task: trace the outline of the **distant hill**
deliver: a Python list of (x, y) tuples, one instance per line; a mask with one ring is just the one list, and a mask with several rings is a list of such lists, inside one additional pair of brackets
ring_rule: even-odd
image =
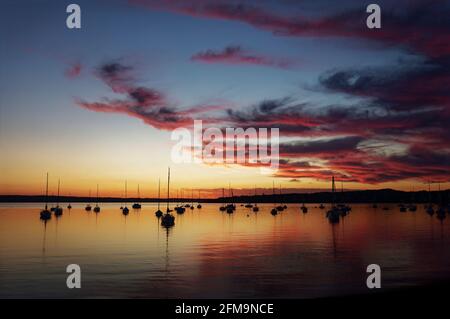
[[(330, 203), (334, 202), (357, 203), (369, 203), (376, 202), (397, 203), (402, 202), (407, 203), (411, 202), (420, 203), (434, 202), (435, 203), (443, 202), (448, 203), (450, 196), (450, 190), (436, 191), (429, 192), (425, 191), (411, 192), (407, 192), (390, 189), (379, 189), (381, 190), (339, 191), (334, 194), (330, 192), (302, 193), (248, 196), (239, 196), (211, 199), (194, 199), (193, 202), (228, 202), (232, 201), (238, 203), (304, 203)], [(0, 202), (45, 202), (45, 196), (39, 195), (32, 196), (26, 195), (0, 195)], [(58, 202), (89, 202), (94, 203), (96, 198), (80, 197), (61, 196)], [(158, 198), (128, 198), (126, 202), (157, 202)], [(124, 198), (106, 197), (101, 197), (98, 202), (124, 202)], [(171, 202), (178, 202), (189, 203), (193, 200), (190, 198), (182, 199), (171, 199)], [(56, 196), (49, 196), (48, 202), (54, 202), (57, 200)], [(165, 199), (160, 200), (165, 202)]]
[(273, 202), (288, 203), (330, 203), (334, 202), (351, 203), (371, 203), (375, 202), (386, 203), (413, 202), (417, 203), (440, 202), (448, 202), (450, 190), (428, 192), (424, 191), (412, 192), (407, 192), (390, 189), (383, 189), (379, 190), (371, 190), (351, 191), (337, 192), (333, 194), (332, 192), (300, 193), (275, 195), (253, 196), (241, 196), (235, 197), (235, 202), (260, 202), (269, 203)]

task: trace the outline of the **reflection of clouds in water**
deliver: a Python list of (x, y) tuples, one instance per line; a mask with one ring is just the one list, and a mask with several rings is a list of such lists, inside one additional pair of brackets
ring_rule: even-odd
[[(59, 219), (57, 247), (54, 218), (49, 222), (44, 246), (44, 225), (37, 221), (38, 208), (26, 207), (5, 213), (0, 207), (0, 226), (7, 241), (0, 241), (2, 264), (9, 274), (4, 281), (5, 286), (13, 287), (8, 293), (15, 296), (49, 296), (70, 297), (67, 291), (60, 290), (55, 274), (68, 264), (75, 262), (86, 267), (81, 297), (253, 297), (313, 297), (365, 292), (366, 266), (375, 262), (382, 267), (382, 287), (398, 287), (420, 282), (449, 278), (450, 271), (445, 267), (450, 259), (450, 224), (448, 219), (444, 220), (441, 227), (440, 221), (427, 215), (420, 204), (416, 213), (401, 213), (394, 207), (388, 213), (373, 209), (368, 205), (354, 205), (351, 213), (337, 225), (331, 226), (325, 216), (325, 212), (310, 204), (308, 214), (301, 213), (299, 204), (290, 204), (288, 209), (275, 217), (270, 214), (271, 204), (261, 204), (257, 215), (238, 205), (236, 212), (230, 216), (219, 211), (219, 205), (204, 204), (201, 211), (196, 210), (177, 217), (175, 226), (167, 232), (154, 215), (157, 203), (143, 206), (141, 216), (131, 213), (125, 218), (119, 209), (120, 204), (105, 204), (102, 210), (101, 222), (97, 228), (94, 218), (84, 211), (84, 207), (74, 207), (69, 220), (65, 214)], [(41, 262), (41, 248), (45, 247), (45, 263)], [(336, 253), (333, 249), (333, 227)], [(40, 279), (33, 281), (37, 273)], [(437, 234), (431, 236), (433, 228)], [(443, 236), (438, 235), (442, 228)]]

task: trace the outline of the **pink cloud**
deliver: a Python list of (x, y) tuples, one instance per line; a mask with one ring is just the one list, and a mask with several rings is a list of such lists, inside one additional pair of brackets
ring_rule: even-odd
[(75, 63), (73, 63), (66, 69), (65, 74), (67, 78), (73, 79), (79, 77), (82, 71), (83, 67), (81, 63), (77, 62)]
[(238, 64), (249, 64), (267, 66), (281, 68), (285, 69), (290, 68), (294, 66), (293, 62), (286, 59), (282, 59), (269, 57), (250, 53), (243, 49), (239, 46), (229, 46), (220, 51), (208, 50), (196, 54), (191, 57), (191, 61), (196, 61), (208, 63), (215, 63)]

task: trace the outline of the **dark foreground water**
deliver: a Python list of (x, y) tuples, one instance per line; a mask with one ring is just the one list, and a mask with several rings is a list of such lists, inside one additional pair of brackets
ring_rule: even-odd
[[(74, 204), (70, 213), (66, 208), (62, 217), (52, 219), (45, 224), (39, 220), (40, 204), (1, 204), (0, 209), (0, 298), (18, 297), (107, 298), (220, 298), (305, 298), (366, 293), (366, 267), (370, 264), (379, 264), (382, 270), (382, 290), (437, 282), (450, 277), (450, 216), (442, 221), (426, 215), (421, 204), (416, 212), (401, 213), (396, 205), (392, 205), (390, 210), (373, 209), (369, 204), (352, 205), (353, 211), (337, 225), (331, 225), (325, 217), (325, 212), (310, 204), (308, 214), (301, 213), (298, 205), (290, 205), (287, 210), (275, 217), (270, 214), (271, 205), (260, 205), (260, 212), (256, 214), (240, 205), (233, 215), (219, 212), (217, 204), (204, 204), (202, 209), (187, 210), (185, 214), (176, 216), (176, 225), (168, 231), (160, 226), (154, 214), (155, 204), (144, 204), (140, 212), (131, 210), (127, 217), (123, 216), (117, 204), (102, 204), (102, 211), (98, 214), (84, 211), (84, 205)], [(66, 285), (66, 267), (69, 263), (81, 266), (82, 289), (68, 289)]]

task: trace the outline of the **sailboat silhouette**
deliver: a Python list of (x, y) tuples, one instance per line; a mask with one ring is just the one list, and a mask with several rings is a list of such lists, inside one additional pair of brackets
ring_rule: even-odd
[(158, 209), (155, 213), (156, 217), (160, 218), (163, 214), (163, 213), (160, 209), (160, 180), (159, 178), (158, 187)]
[(122, 210), (123, 215), (125, 215), (125, 216), (129, 214), (129, 210), (127, 206), (126, 207), (127, 195), (127, 182), (125, 179), (125, 202), (124, 206)]
[[(141, 204), (138, 202), (134, 203), (132, 206), (133, 209), (141, 209)], [(138, 195), (138, 200), (139, 202), (140, 197), (139, 183), (138, 185), (137, 191)]]
[(55, 216), (59, 217), (60, 216), (63, 214), (63, 208), (59, 206), (60, 187), (60, 181), (58, 178), (58, 182), (57, 197), (57, 204), (55, 208), (54, 207), (54, 212)]
[(96, 198), (97, 200), (96, 205), (93, 210), (93, 211), (97, 213), (100, 212), (100, 208), (98, 204), (99, 194), (99, 187), (97, 183), (97, 192), (96, 196), (97, 194)]
[(167, 196), (167, 204), (166, 213), (162, 216), (161, 221), (161, 225), (168, 228), (174, 226), (175, 222), (175, 217), (171, 214), (170, 213), (169, 203), (170, 197), (170, 166), (168, 169), (168, 177)]
[(46, 193), (45, 198), (46, 204), (45, 202), (45, 207), (40, 213), (40, 219), (44, 220), (45, 221), (49, 220), (51, 217), (51, 213), (48, 209), (48, 172), (46, 175)]

